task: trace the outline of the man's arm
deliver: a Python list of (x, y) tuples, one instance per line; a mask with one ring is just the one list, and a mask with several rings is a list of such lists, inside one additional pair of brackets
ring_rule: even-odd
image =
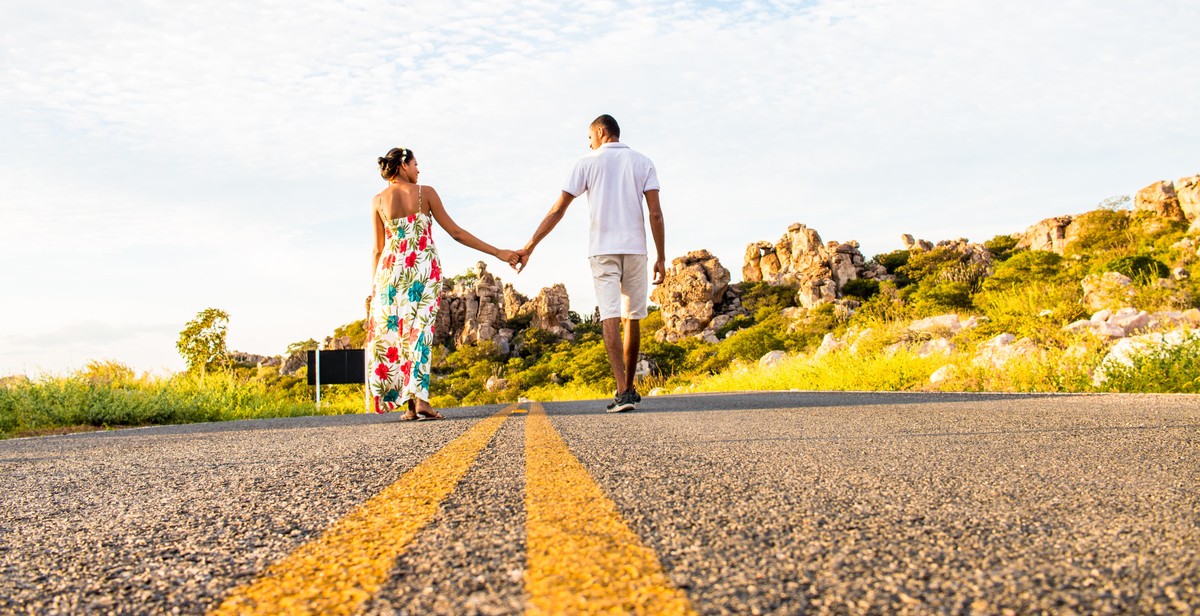
[(649, 222), (656, 249), (656, 261), (654, 267), (654, 284), (661, 284), (665, 279), (665, 226), (659, 198), (659, 190), (655, 189), (644, 192), (649, 215)]
[(563, 191), (541, 223), (528, 243), (522, 249), (517, 251), (520, 258), (520, 267), (518, 271), (523, 270), (527, 264), (530, 256), (540, 241), (549, 234), (563, 217), (568, 207), (576, 197), (571, 194)]

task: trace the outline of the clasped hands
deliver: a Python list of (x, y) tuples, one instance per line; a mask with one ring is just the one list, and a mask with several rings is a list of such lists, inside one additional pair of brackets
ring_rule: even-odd
[(508, 250), (502, 249), (497, 252), (495, 256), (502, 261), (506, 262), (515, 270), (519, 273), (524, 269), (528, 262), (529, 257), (532, 253), (531, 249), (522, 248), (518, 250)]
[[(532, 253), (532, 249), (528, 248), (523, 248), (515, 251), (509, 250), (499, 250), (496, 256), (501, 260), (506, 262), (515, 270), (519, 273), (527, 266), (530, 257)], [(657, 285), (662, 283), (665, 279), (665, 261), (660, 259), (655, 262), (653, 270), (654, 271), (653, 284)]]

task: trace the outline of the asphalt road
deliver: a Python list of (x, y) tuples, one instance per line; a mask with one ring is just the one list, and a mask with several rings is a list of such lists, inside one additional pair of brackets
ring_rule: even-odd
[[(399, 415), (320, 417), (175, 426), (0, 441), (0, 613), (204, 613), (232, 603), (255, 583), (275, 574), (284, 593), (297, 584), (364, 614), (511, 614), (592, 609), (700, 614), (1105, 612), (1186, 613), (1200, 611), (1200, 396), (798, 393), (648, 397), (634, 413), (607, 415), (601, 402), (485, 407), (449, 410), (447, 422), (399, 422)], [(281, 573), (287, 561), (337, 568), (359, 546), (382, 567), (373, 582), (364, 568), (346, 565), (348, 583), (323, 574)], [(387, 509), (415, 530), (409, 537), (349, 523)], [(438, 476), (444, 458), (466, 455), (458, 483)], [(446, 484), (445, 495), (427, 497), (428, 514), (418, 513), (418, 501), (431, 477)], [(266, 612), (302, 610), (307, 603), (283, 599), (258, 605)]]

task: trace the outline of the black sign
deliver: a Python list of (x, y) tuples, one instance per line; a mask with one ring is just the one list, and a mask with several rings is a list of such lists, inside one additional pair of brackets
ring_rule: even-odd
[[(365, 351), (361, 349), (349, 349), (347, 350), (332, 350), (320, 351), (320, 381), (321, 385), (332, 384), (365, 384)], [(315, 385), (317, 373), (315, 351), (311, 350), (307, 352), (308, 372), (307, 381), (309, 385)]]

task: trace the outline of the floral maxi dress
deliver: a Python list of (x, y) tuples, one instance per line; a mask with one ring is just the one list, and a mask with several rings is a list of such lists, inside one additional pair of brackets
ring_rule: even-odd
[[(377, 413), (407, 409), (407, 401), (414, 399), (429, 400), (430, 367), (434, 325), (439, 308), (442, 273), (439, 258), (432, 239), (432, 215), (421, 211), (420, 205), (416, 214), (394, 219), (382, 218), (385, 234), (384, 248), (375, 272), (373, 293), (366, 328), (367, 407)], [(420, 189), (418, 185), (418, 200), (420, 204)]]

